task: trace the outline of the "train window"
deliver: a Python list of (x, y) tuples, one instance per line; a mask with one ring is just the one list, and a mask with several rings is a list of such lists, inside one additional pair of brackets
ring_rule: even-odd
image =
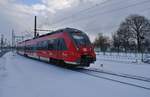
[[(65, 42), (64, 39), (49, 39), (51, 40), (44, 41), (37, 43), (37, 49), (40, 50), (67, 50), (67, 47)], [(35, 48), (34, 47), (34, 49), (35, 49)]]
[(53, 45), (54, 49), (54, 50), (58, 50), (59, 48), (58, 44), (59, 46), (59, 42), (58, 39), (54, 39)]
[(38, 41), (37, 46), (38, 50), (43, 50), (44, 46), (43, 41), (39, 42)]
[(48, 45), (51, 43), (49, 39), (48, 41), (42, 41), (37, 43), (37, 45), (36, 49), (39, 50), (47, 50), (52, 49), (49, 47), (52, 47)]
[(32, 46), (32, 50), (35, 51), (37, 50), (35, 49), (37, 49), (35, 44), (33, 45)]
[(37, 48), (38, 51), (39, 49), (39, 41), (36, 46)]
[(65, 42), (64, 39), (58, 39), (59, 43), (58, 44), (58, 50), (67, 50), (67, 47)]
[(48, 40), (48, 50), (54, 50), (54, 40)]
[(89, 39), (87, 35), (83, 33), (78, 33), (74, 32), (73, 34), (72, 32), (72, 37), (75, 42), (76, 45), (79, 46), (83, 45), (87, 45), (91, 44)]
[(42, 50), (42, 42), (38, 42), (37, 45), (37, 50)]
[(43, 46), (43, 48), (41, 49), (46, 50), (48, 49), (48, 45), (47, 41), (43, 41), (42, 45), (43, 44), (42, 48)]
[(32, 50), (32, 46), (30, 44), (29, 46), (29, 50)]
[(29, 45), (27, 45), (26, 48), (26, 50), (30, 50)]

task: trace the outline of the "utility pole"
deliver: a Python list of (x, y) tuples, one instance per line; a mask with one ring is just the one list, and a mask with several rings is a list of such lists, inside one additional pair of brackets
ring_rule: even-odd
[(37, 16), (35, 16), (34, 23), (34, 38), (38, 37), (37, 36)]
[(14, 33), (14, 29), (12, 29), (12, 50), (14, 47), (14, 39), (15, 41), (14, 37), (15, 39), (14, 35), (15, 37)]
[(5, 35), (1, 34), (1, 42), (0, 40), (1, 48), (0, 46), (1, 50), (3, 50), (4, 40), (4, 36)]
[(38, 37), (39, 35), (38, 31), (39, 32), (41, 31), (52, 32), (52, 30), (46, 29), (37, 29), (37, 16), (35, 16), (34, 19), (34, 38)]

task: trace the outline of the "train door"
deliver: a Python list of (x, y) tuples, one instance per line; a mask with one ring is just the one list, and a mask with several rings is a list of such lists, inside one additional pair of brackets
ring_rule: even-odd
[(53, 45), (52, 54), (53, 58), (58, 59), (58, 52), (59, 54), (58, 50), (59, 46), (59, 42), (58, 39), (53, 39), (52, 42), (53, 40)]
[(59, 46), (59, 42), (58, 39), (50, 39), (48, 43), (48, 48), (49, 52), (48, 53), (50, 58), (58, 59), (58, 54), (59, 54), (58, 50)]
[(59, 39), (55, 39), (51, 40), (51, 43), (49, 44), (49, 48), (52, 52), (52, 57), (56, 59), (63, 59), (62, 54), (65, 49), (66, 51), (66, 45), (64, 39), (60, 38)]
[(63, 56), (62, 56), (64, 51), (68, 49), (67, 48), (65, 42), (63, 38), (59, 38), (61, 39), (58, 39), (58, 44), (57, 48), (58, 46), (57, 51), (57, 57), (61, 60), (63, 60)]
[(59, 39), (57, 39), (57, 49), (56, 47), (57, 51), (56, 54), (57, 52), (57, 59), (61, 59), (61, 50), (60, 52), (61, 46), (61, 40)]

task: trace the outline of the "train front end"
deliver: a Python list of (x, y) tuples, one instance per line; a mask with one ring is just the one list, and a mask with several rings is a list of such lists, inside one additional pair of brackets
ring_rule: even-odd
[(89, 66), (90, 64), (95, 62), (96, 60), (96, 55), (94, 51), (94, 48), (90, 41), (88, 36), (83, 32), (78, 30), (75, 30), (70, 33), (70, 34), (72, 41), (73, 46), (74, 44), (75, 49), (72, 51), (74, 54), (75, 55), (73, 59), (74, 59), (74, 62), (73, 63), (77, 65), (85, 67), (83, 66)]

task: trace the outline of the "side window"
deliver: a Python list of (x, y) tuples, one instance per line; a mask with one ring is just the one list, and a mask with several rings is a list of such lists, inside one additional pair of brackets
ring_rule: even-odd
[(40, 44), (40, 50), (43, 50), (43, 41), (41, 41)]
[(35, 44), (32, 46), (32, 50), (35, 51), (36, 51), (37, 48)]
[(62, 39), (62, 50), (67, 50), (67, 47), (66, 43), (64, 39)]
[(59, 46), (59, 42), (58, 39), (54, 39), (54, 45), (53, 43), (54, 47), (54, 50), (58, 50), (59, 48), (58, 44)]
[(58, 48), (58, 40), (56, 39), (52, 39), (47, 41), (48, 45), (47, 43), (48, 49), (49, 50), (57, 50)]
[(38, 41), (36, 45), (37, 49), (38, 51), (39, 49), (39, 43)]
[(29, 46), (28, 44), (26, 49), (29, 50)]
[(48, 50), (49, 48), (49, 41), (41, 41), (37, 43), (37, 45), (36, 49), (39, 50)]
[(65, 42), (64, 39), (59, 39), (59, 45), (58, 43), (59, 50), (67, 50), (67, 47)]
[(50, 39), (50, 40), (38, 42), (37, 45), (37, 47), (35, 46), (38, 50), (67, 50), (67, 47), (65, 42), (64, 39)]
[(37, 45), (38, 50), (42, 50), (42, 42), (38, 42)]
[(32, 50), (32, 46), (29, 45), (29, 50)]
[(48, 45), (47, 41), (43, 41), (42, 44), (43, 42), (43, 48), (41, 49), (46, 50), (48, 49)]
[(50, 40), (48, 40), (48, 50), (54, 50), (54, 40), (52, 39)]
[(29, 46), (27, 44), (26, 46), (26, 50), (29, 50)]

